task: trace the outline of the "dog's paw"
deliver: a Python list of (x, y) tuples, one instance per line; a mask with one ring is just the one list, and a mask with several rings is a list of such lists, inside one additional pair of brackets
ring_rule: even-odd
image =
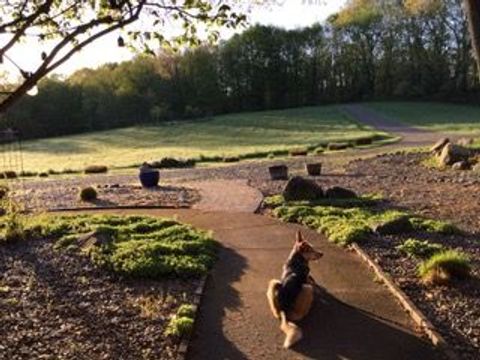
[(298, 327), (294, 332), (286, 337), (283, 347), (286, 349), (288, 349), (296, 343), (301, 340), (303, 336), (302, 332)]

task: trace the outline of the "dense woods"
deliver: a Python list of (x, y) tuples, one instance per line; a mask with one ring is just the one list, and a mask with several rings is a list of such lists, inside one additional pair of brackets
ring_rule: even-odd
[(480, 98), (478, 78), (472, 55), (467, 22), (459, 0), (421, 2), (422, 7), (415, 1), (400, 2), (365, 0), (356, 0), (322, 24), (289, 31), (274, 27), (257, 25), (215, 46), (203, 46), (177, 53), (161, 50), (154, 56), (140, 56), (129, 62), (105, 65), (97, 69), (82, 69), (65, 79), (50, 77), (39, 83), (39, 96), (23, 98), (4, 118), (2, 126), (13, 125), (22, 130), (25, 136), (31, 138), (174, 120), (199, 118), (219, 113), (292, 107), (337, 102), (390, 99), (468, 101), (477, 103)]

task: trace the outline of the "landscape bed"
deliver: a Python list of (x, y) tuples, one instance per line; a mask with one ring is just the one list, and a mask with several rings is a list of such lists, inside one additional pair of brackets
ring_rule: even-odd
[[(153, 207), (176, 208), (187, 208), (198, 202), (200, 198), (198, 191), (187, 186), (173, 185), (164, 183), (157, 187), (149, 188), (143, 188), (140, 184), (137, 176), (127, 175), (94, 175), (86, 177), (78, 176), (67, 179), (58, 179), (31, 181), (10, 181), (11, 195), (14, 200), (22, 204), (25, 210), (49, 210), (75, 208), (101, 208), (124, 207)], [(80, 192), (85, 189), (92, 187), (96, 193), (96, 198), (89, 201), (81, 201)]]
[[(0, 349), (5, 358), (40, 358), (44, 357), (100, 359), (105, 357), (130, 359), (149, 358), (176, 359), (181, 338), (192, 330), (194, 311), (190, 304), (201, 278), (215, 262), (217, 244), (206, 234), (174, 220), (134, 216), (46, 216), (12, 219), (9, 214), (1, 229), (0, 254), (0, 320), (2, 324)], [(16, 222), (22, 231), (12, 231)]]
[[(477, 360), (480, 353), (480, 243), (478, 238), (476, 209), (478, 205), (472, 197), (471, 191), (480, 185), (478, 176), (471, 172), (440, 171), (436, 169), (427, 169), (421, 164), (427, 153), (398, 153), (352, 162), (348, 167), (345, 176), (324, 176), (314, 178), (324, 189), (336, 185), (352, 187), (359, 193), (363, 190), (386, 194), (389, 200), (383, 200), (377, 196), (366, 196), (351, 200), (347, 199), (333, 201), (326, 199), (311, 203), (305, 202), (285, 203), (280, 196), (267, 198), (263, 211), (282, 217), (287, 221), (299, 222), (319, 230), (332, 240), (342, 245), (352, 241), (358, 241), (361, 247), (387, 272), (392, 275), (394, 281), (413, 301), (435, 326), (461, 359)], [(461, 279), (452, 277), (442, 285), (432, 285), (428, 283), (429, 278), (426, 274), (428, 259), (438, 253), (451, 264), (460, 263), (461, 269), (458, 278), (462, 278), (464, 263), (469, 269), (469, 277)], [(412, 229), (395, 234), (379, 234), (374, 231), (374, 226), (383, 221), (394, 220), (406, 215), (413, 225)], [(268, 182), (257, 182), (265, 195), (277, 194), (284, 186), (286, 181)], [(424, 221), (424, 216), (455, 219), (461, 228), (442, 220)], [(425, 215), (413, 215), (413, 212), (420, 213)], [(444, 259), (435, 259), (437, 264)], [(449, 250), (455, 251), (451, 256)]]

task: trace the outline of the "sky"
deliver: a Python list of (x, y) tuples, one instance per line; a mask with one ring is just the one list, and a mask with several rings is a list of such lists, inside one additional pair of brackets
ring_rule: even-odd
[[(339, 10), (346, 0), (273, 0), (273, 4), (268, 7), (256, 8), (249, 14), (249, 20), (251, 24), (273, 25), (289, 29), (307, 26), (323, 21), (331, 14)], [(117, 40), (118, 34), (112, 34), (98, 40), (77, 54), (57, 69), (56, 74), (67, 75), (80, 68), (89, 67), (95, 68), (104, 63), (125, 61), (131, 59), (135, 54), (126, 48), (117, 47)], [(28, 71), (33, 70), (39, 65), (42, 48), (41, 44), (33, 41), (26, 41), (7, 53), (20, 67)], [(5, 60), (0, 66), (0, 71), (7, 72), (10, 80), (18, 76), (18, 71)], [(230, 37), (233, 33), (224, 31), (220, 36), (224, 39)], [(0, 37), (0, 45), (5, 42), (5, 38)]]

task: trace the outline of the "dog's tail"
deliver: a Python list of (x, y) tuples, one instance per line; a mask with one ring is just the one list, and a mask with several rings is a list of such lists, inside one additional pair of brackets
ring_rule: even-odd
[(280, 307), (278, 301), (278, 292), (281, 286), (281, 281), (273, 279), (269, 283), (267, 294), (268, 301), (272, 312), (275, 317), (281, 320), (280, 328), (286, 335), (284, 346), (285, 348), (289, 348), (295, 343), (299, 341), (302, 337), (302, 333), (300, 328), (294, 324), (287, 321), (285, 312), (280, 310)]
[(269, 281), (269, 283), (267, 291), (267, 296), (269, 305), (272, 312), (275, 318), (280, 319), (279, 305), (278, 300), (278, 292), (281, 286), (281, 282), (279, 280), (273, 279)]
[(296, 325), (291, 322), (287, 321), (285, 312), (281, 310), (280, 315), (281, 322), (280, 329), (285, 333), (286, 337), (283, 346), (283, 347), (288, 349), (289, 348), (301, 339), (303, 335), (301, 329)]

